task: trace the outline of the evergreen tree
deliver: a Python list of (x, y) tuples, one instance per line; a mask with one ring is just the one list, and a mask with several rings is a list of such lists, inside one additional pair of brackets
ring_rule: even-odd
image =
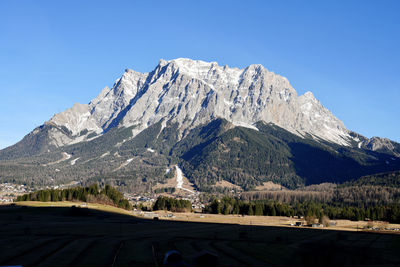
[(255, 215), (260, 216), (264, 215), (263, 214), (263, 207), (262, 203), (256, 203), (255, 206)]

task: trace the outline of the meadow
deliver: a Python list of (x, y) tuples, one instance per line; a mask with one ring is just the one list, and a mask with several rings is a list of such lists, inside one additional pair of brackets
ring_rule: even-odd
[(188, 214), (177, 214), (174, 220), (157, 220), (134, 217), (129, 212), (112, 207), (71, 207), (72, 203), (37, 203), (27, 205), (0, 206), (0, 265), (47, 266), (162, 266), (162, 261), (166, 252), (173, 249), (179, 250), (188, 264), (192, 264), (195, 255), (205, 250), (216, 254), (219, 259), (219, 266), (380, 266), (400, 266), (400, 235), (383, 233), (344, 231), (258, 225), (253, 217), (254, 226), (235, 223), (231, 220), (227, 223), (218, 223), (206, 222), (210, 217), (217, 221), (217, 216), (205, 217), (199, 214), (192, 214), (193, 218), (204, 222), (191, 222)]

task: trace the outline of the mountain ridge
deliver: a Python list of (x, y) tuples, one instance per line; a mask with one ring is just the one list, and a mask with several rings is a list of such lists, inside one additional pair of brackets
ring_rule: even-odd
[[(226, 180), (248, 189), (270, 180), (292, 188), (320, 181), (343, 182), (360, 176), (386, 171), (399, 170), (400, 144), (388, 139), (376, 137), (370, 139), (351, 131), (309, 92), (299, 96), (286, 78), (269, 71), (261, 65), (255, 64), (242, 69), (220, 66), (216, 63), (187, 59), (166, 60), (161, 60), (152, 72), (142, 73), (127, 69), (111, 88), (105, 87), (98, 96), (87, 104), (76, 103), (73, 107), (55, 115), (42, 125), (36, 128), (19, 142), (0, 151), (0, 180), (19, 179), (44, 183), (86, 176), (85, 180), (96, 179), (114, 179), (116, 183), (129, 184), (148, 190), (154, 182), (163, 182), (165, 169), (180, 163), (188, 178), (198, 187), (207, 190), (217, 181)], [(23, 178), (29, 173), (33, 178)], [(212, 158), (220, 158), (220, 163)]]
[[(342, 145), (349, 145), (352, 139), (343, 123), (338, 119), (317, 100), (310, 91), (299, 97), (286, 78), (268, 71), (261, 65), (255, 64), (242, 69), (220, 66), (215, 62), (207, 62), (180, 58), (168, 61), (161, 60), (154, 70), (148, 73), (141, 73), (127, 69), (122, 76), (117, 80), (112, 88), (105, 87), (99, 95), (87, 104), (76, 103), (73, 107), (55, 115), (44, 124), (53, 123), (60, 127), (64, 126), (70, 131), (72, 136), (78, 136), (72, 139), (54, 135), (54, 145), (59, 147), (74, 142), (85, 141), (85, 136), (78, 137), (79, 133), (87, 130), (87, 136), (91, 133), (101, 134), (113, 127), (120, 126), (128, 127), (134, 125), (139, 126), (136, 134), (148, 126), (162, 119), (178, 121), (183, 129), (190, 128), (218, 117), (226, 119), (234, 124), (252, 128), (257, 121), (272, 122), (300, 136), (307, 134)], [(184, 114), (179, 113), (182, 107), (189, 106)], [(197, 103), (189, 98), (201, 99)], [(142, 97), (147, 97), (150, 101), (143, 101)], [(180, 92), (181, 87), (189, 92)]]
[[(215, 62), (207, 62), (182, 58), (168, 61), (162, 59), (154, 70), (148, 73), (140, 73), (127, 68), (120, 79), (116, 81), (112, 89), (106, 88), (94, 99), (88, 105), (92, 116), (87, 116), (87, 120), (77, 129), (70, 129), (74, 134), (86, 129), (99, 134), (121, 124), (126, 127), (139, 124), (147, 124), (138, 128), (136, 134), (150, 125), (169, 115), (162, 111), (181, 108), (183, 104), (193, 106), (190, 100), (185, 102), (187, 97), (203, 98), (200, 107), (200, 111), (190, 115), (191, 124), (181, 126), (188, 129), (217, 117), (226, 119), (234, 124), (254, 129), (254, 123), (261, 120), (274, 123), (300, 136), (307, 134), (342, 145), (348, 145), (353, 141), (350, 134), (342, 122), (338, 119), (317, 100), (310, 91), (299, 97), (286, 78), (268, 71), (261, 64), (253, 64), (243, 69), (220, 66)], [(180, 102), (185, 101), (180, 105), (169, 105), (160, 98), (168, 94), (169, 88), (178, 79), (186, 79), (186, 84), (177, 87), (177, 91), (172, 93), (173, 101)], [(155, 89), (155, 83), (161, 83), (163, 90), (150, 96), (159, 103), (156, 108), (149, 103), (139, 103), (150, 87), (150, 92)], [(202, 95), (197, 91), (192, 90), (190, 95), (179, 97), (181, 87), (188, 87), (192, 81), (198, 86), (204, 86), (205, 90)], [(153, 110), (148, 117), (132, 112), (132, 107), (137, 104), (142, 104), (137, 108), (139, 112), (144, 108)], [(364, 147), (374, 149), (374, 143), (383, 143), (382, 139), (376, 138), (363, 143)], [(263, 95), (261, 91), (258, 98), (252, 97), (255, 92), (254, 88), (258, 87), (259, 91), (268, 86), (270, 92)], [(292, 104), (282, 108), (282, 98), (287, 102), (298, 102), (297, 110), (293, 110)], [(216, 93), (218, 87), (222, 87), (223, 105), (216, 103), (220, 94)], [(201, 110), (211, 100), (216, 110)], [(69, 130), (68, 124), (53, 119), (49, 120), (54, 122), (59, 126), (66, 126)], [(177, 119), (182, 125), (185, 118), (176, 118), (181, 114), (174, 114), (171, 119)], [(393, 150), (393, 145), (384, 142), (388, 150)], [(251, 116), (240, 116), (239, 112), (250, 113)], [(263, 98), (267, 97), (264, 105), (260, 107)], [(198, 103), (193, 107), (199, 110)], [(79, 116), (88, 115), (87, 111)], [(251, 101), (244, 102), (250, 97)], [(232, 109), (234, 112), (225, 112)], [(161, 110), (161, 116), (157, 115)], [(400, 155), (396, 151), (395, 156)], [(82, 141), (83, 137), (77, 140)]]

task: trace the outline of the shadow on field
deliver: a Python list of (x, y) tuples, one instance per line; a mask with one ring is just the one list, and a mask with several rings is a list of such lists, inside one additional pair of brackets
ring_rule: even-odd
[(248, 226), (229, 224), (194, 223), (144, 219), (101, 211), (74, 207), (42, 207), (0, 206), (0, 265), (47, 266), (161, 266), (166, 252), (176, 250), (180, 252), (185, 262), (190, 266), (196, 266), (195, 257), (205, 251), (218, 257), (219, 266), (367, 266), (400, 266), (400, 235), (359, 232), (345, 232), (299, 228)]

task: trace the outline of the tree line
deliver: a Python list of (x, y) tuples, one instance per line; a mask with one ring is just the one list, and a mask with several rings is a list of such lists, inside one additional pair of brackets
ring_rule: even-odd
[(400, 204), (378, 205), (366, 207), (362, 206), (351, 206), (341, 203), (321, 203), (312, 201), (308, 201), (301, 203), (291, 204), (279, 202), (271, 200), (263, 200), (245, 201), (235, 198), (226, 196), (221, 199), (215, 199), (205, 208), (204, 212), (216, 214), (238, 214), (247, 215), (270, 216), (294, 216), (315, 217), (321, 220), (325, 216), (326, 216), (332, 219), (347, 219), (356, 221), (363, 220), (373, 220), (386, 221), (394, 223), (400, 223)]
[(105, 185), (105, 187), (101, 190), (97, 184), (93, 184), (87, 187), (77, 187), (65, 189), (51, 189), (41, 190), (22, 195), (17, 197), (17, 201), (38, 201), (47, 202), (70, 201), (81, 201), (85, 202), (105, 204), (114, 206), (128, 210), (132, 210), (132, 205), (124, 198), (122, 193), (117, 190), (109, 185)]
[(339, 185), (328, 183), (309, 186), (295, 190), (262, 191), (252, 192), (243, 192), (241, 195), (241, 199), (247, 201), (261, 200), (268, 199), (291, 204), (295, 204), (299, 202), (311, 201), (315, 202), (328, 203), (340, 202), (350, 206), (366, 206), (387, 205), (400, 203), (400, 188), (385, 186), (376, 186), (364, 185), (360, 186), (346, 185)]
[(192, 209), (192, 204), (189, 200), (177, 199), (172, 198), (163, 196), (159, 196), (153, 206), (153, 210), (166, 210), (176, 212), (190, 212)]

